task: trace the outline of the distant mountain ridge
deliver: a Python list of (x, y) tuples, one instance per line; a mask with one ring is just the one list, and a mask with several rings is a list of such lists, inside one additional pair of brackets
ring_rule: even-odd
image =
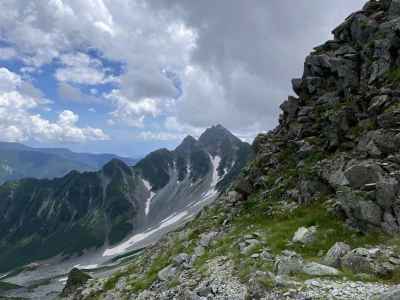
[(132, 167), (118, 159), (113, 159), (96, 172), (80, 172), (72, 171), (62, 178), (48, 179), (25, 179), (9, 182), (0, 187), (0, 264), (0, 272), (6, 271), (14, 267), (61, 254), (66, 255), (81, 253), (85, 250), (102, 247), (109, 247), (106, 253), (117, 253), (112, 247), (134, 234), (153, 227), (172, 216), (188, 214), (187, 209), (214, 199), (220, 191), (230, 184), (253, 154), (250, 145), (241, 141), (220, 125), (208, 129), (198, 140), (189, 136), (174, 150), (160, 149), (150, 154)]
[(76, 153), (64, 148), (34, 148), (18, 143), (14, 143), (0, 142), (0, 184), (10, 180), (16, 180), (29, 177), (36, 178), (49, 178), (62, 177), (72, 170), (81, 171), (94, 171), (98, 170), (105, 164), (111, 160), (117, 158), (123, 161), (129, 165), (133, 165), (138, 161), (134, 159), (121, 157), (111, 154), (102, 154)]

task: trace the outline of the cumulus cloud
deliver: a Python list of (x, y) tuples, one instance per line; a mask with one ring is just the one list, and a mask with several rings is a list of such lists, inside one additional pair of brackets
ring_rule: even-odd
[[(147, 118), (154, 118), (163, 115), (174, 118), (181, 128), (187, 132), (220, 123), (246, 137), (275, 126), (279, 112), (278, 106), (291, 91), (290, 79), (301, 75), (304, 58), (313, 47), (329, 38), (329, 32), (349, 14), (363, 5), (363, 0), (339, 0), (335, 1), (305, 0), (300, 1), (284, 0), (276, 1), (254, 0), (189, 1), (183, 0), (160, 1), (152, 0), (72, 0), (68, 1), (56, 0), (30, 1), (15, 0), (0, 2), (0, 38), (13, 47), (14, 51), (4, 50), (3, 57), (17, 56), (28, 68), (37, 69), (51, 62), (62, 62), (54, 75), (58, 79), (61, 94), (69, 94), (69, 98), (82, 98), (75, 85), (87, 85), (94, 87), (111, 81), (116, 83), (115, 89), (100, 96), (113, 106), (108, 124), (122, 123), (135, 127), (143, 127)], [(86, 54), (91, 49), (96, 49), (104, 58), (121, 63), (124, 67), (122, 74), (117, 79), (108, 74), (101, 61)], [(164, 132), (175, 133), (162, 123)]]
[(96, 85), (108, 83), (117, 81), (112, 75), (107, 75), (100, 60), (91, 58), (90, 56), (84, 53), (75, 53), (73, 54), (66, 54), (61, 56), (60, 60), (63, 66), (56, 71), (55, 76), (58, 81), (86, 85)]
[[(110, 114), (114, 120), (118, 120), (118, 122), (122, 122), (132, 127), (143, 127), (144, 117), (146, 115), (151, 115), (155, 117), (159, 115), (161, 111), (159, 107), (159, 103), (156, 99), (146, 98), (141, 99), (138, 101), (132, 101), (128, 98), (122, 93), (118, 90), (114, 90), (104, 97), (112, 102), (116, 110), (110, 113)], [(113, 121), (109, 123), (116, 123)]]
[(52, 122), (44, 118), (40, 114), (32, 112), (35, 110), (49, 104), (48, 100), (37, 98), (37, 93), (34, 87), (27, 83), (17, 74), (12, 72), (5, 68), (0, 68), (0, 139), (7, 141), (20, 141), (29, 140), (67, 142), (83, 142), (93, 140), (105, 140), (110, 138), (100, 129), (89, 127), (82, 128), (77, 126), (79, 117), (71, 111), (67, 110), (60, 113), (56, 121)]

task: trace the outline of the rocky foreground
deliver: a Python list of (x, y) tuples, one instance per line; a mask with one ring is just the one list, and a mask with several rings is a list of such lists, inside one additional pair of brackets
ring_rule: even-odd
[(269, 133), (258, 136), (253, 146), (257, 157), (242, 173), (241, 177), (230, 191), (222, 195), (215, 204), (182, 230), (171, 234), (158, 244), (133, 259), (128, 266), (108, 278), (92, 279), (69, 295), (69, 299), (385, 299), (400, 299), (400, 145), (400, 0), (370, 1), (359, 11), (350, 16), (333, 31), (334, 39), (316, 48), (306, 59), (303, 78), (293, 80), (293, 88), (298, 97), (291, 97), (281, 105), (283, 111), (278, 128)]

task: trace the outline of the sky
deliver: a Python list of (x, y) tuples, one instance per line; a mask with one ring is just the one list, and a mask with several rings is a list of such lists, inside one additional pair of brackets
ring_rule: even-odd
[(313, 48), (331, 38), (331, 31), (351, 13), (361, 8), (365, 1), (353, 0), (322, 1), (318, 0), (168, 0), (32, 0), (1, 0), (0, 5), (0, 140), (25, 143), (32, 146), (67, 147), (73, 150), (98, 153), (105, 152), (136, 157), (158, 148), (176, 146), (185, 135), (199, 136), (204, 129), (216, 124), (221, 124), (243, 139), (251, 142), (257, 133), (272, 129), (278, 124), (279, 106), (291, 93), (291, 79), (302, 75), (304, 59)]

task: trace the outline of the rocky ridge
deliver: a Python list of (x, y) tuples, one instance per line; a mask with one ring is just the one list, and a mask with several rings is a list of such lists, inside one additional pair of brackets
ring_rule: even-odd
[[(319, 46), (306, 58), (303, 77), (293, 80), (293, 89), (297, 95), (289, 97), (281, 106), (283, 112), (277, 128), (267, 134), (258, 135), (253, 145), (256, 157), (243, 171), (234, 188), (220, 197), (218, 201), (184, 229), (172, 234), (131, 262), (130, 266), (109, 278), (93, 280), (76, 292), (72, 299), (324, 299), (400, 299), (400, 249), (399, 244), (400, 222), (400, 130), (400, 0), (371, 0), (359, 11), (352, 14), (333, 31), (334, 39)], [(215, 278), (216, 270), (223, 270), (223, 277)]]

